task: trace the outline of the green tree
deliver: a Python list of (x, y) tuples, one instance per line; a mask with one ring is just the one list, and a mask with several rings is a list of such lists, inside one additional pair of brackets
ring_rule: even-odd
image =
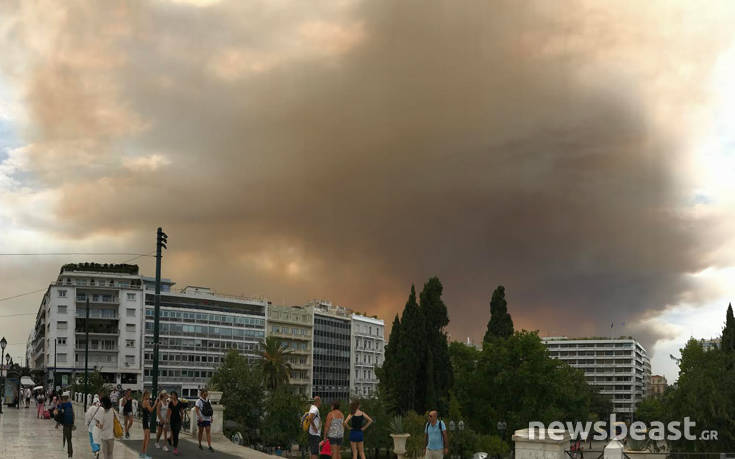
[(420, 296), (420, 309), (423, 316), (425, 329), (425, 346), (424, 357), (419, 373), (423, 384), (417, 385), (417, 398), (414, 407), (420, 412), (435, 409), (446, 412), (449, 400), (449, 392), (453, 383), (453, 374), (445, 329), (449, 322), (447, 308), (442, 299), (443, 287), (438, 277), (432, 277), (425, 284)]
[(236, 350), (231, 350), (226, 356), (221, 366), (212, 376), (210, 384), (213, 388), (223, 393), (221, 402), (225, 407), (224, 418), (238, 423), (243, 429), (242, 433), (247, 444), (257, 439), (256, 430), (260, 426), (263, 410), (264, 391), (263, 386), (263, 377), (259, 367), (248, 362), (247, 358), (241, 355)]
[(681, 351), (680, 371), (676, 389), (671, 392), (667, 405), (670, 409), (669, 418), (681, 422), (684, 417), (689, 417), (697, 423), (692, 433), (698, 437), (703, 429), (718, 431), (718, 439), (707, 441), (700, 440), (692, 441), (680, 440), (674, 443), (675, 449), (682, 451), (712, 452), (719, 451), (732, 451), (735, 447), (735, 371), (732, 364), (735, 353), (722, 350), (705, 351), (697, 340), (691, 339)]
[(399, 378), (400, 367), (398, 363), (400, 356), (399, 350), (400, 346), (400, 321), (397, 314), (394, 319), (389, 337), (388, 343), (385, 348), (383, 367), (375, 368), (376, 374), (379, 380), (379, 389), (381, 396), (384, 400), (389, 411), (393, 412), (397, 411), (398, 406)]
[(266, 411), (262, 425), (262, 438), (266, 445), (287, 448), (298, 441), (301, 431), (299, 424), (297, 421), (303, 413), (303, 405), (307, 402), (286, 385), (282, 385), (272, 391), (268, 394), (266, 406)]
[(287, 358), (292, 352), (284, 342), (274, 337), (270, 336), (265, 339), (262, 350), (260, 352), (261, 360), (259, 361), (264, 379), (266, 390), (274, 391), (282, 385), (287, 384), (291, 374), (292, 367)]
[(726, 314), (726, 320), (721, 339), (721, 344), (720, 348), (724, 351), (729, 352), (735, 351), (735, 318), (733, 315), (733, 310), (730, 302), (728, 306)]
[[(88, 389), (90, 394), (109, 393), (110, 386), (106, 385), (102, 376), (98, 369), (93, 371), (88, 372)], [(72, 386), (72, 392), (77, 393), (84, 393), (85, 389), (85, 376), (83, 374), (77, 376), (76, 381)]]
[(501, 285), (496, 288), (492, 295), (490, 303), (490, 309), (491, 315), (483, 341), (484, 342), (490, 341), (493, 337), (502, 338), (508, 338), (513, 334), (514, 328), (511, 316), (507, 311), (507, 303), (505, 297), (505, 288)]
[(398, 411), (402, 413), (416, 408), (418, 401), (419, 387), (425, 383), (421, 377), (421, 371), (425, 364), (426, 344), (424, 317), (416, 301), (416, 293), (413, 285), (402, 315), (399, 340), (400, 345), (398, 350), (396, 388), (396, 399)]
[(649, 397), (637, 404), (635, 414), (635, 419), (649, 424), (653, 421), (667, 422), (668, 418), (667, 408), (666, 407), (664, 397)]

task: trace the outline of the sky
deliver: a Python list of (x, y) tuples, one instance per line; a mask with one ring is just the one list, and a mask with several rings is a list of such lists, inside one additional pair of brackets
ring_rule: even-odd
[[(305, 2), (278, 0), (228, 1), (140, 0), (124, 2), (12, 0), (0, 3), (0, 253), (114, 252), (151, 254), (158, 225), (170, 236), (162, 273), (182, 286), (203, 284), (224, 293), (269, 297), (275, 304), (302, 304), (315, 297), (384, 317), (388, 324), (403, 307), (413, 283), (419, 289), (431, 275), (442, 279), (452, 338), (481, 340), (489, 315), (489, 299), (496, 286), (504, 285), (515, 326), (550, 336), (636, 336), (651, 353), (653, 371), (674, 381), (678, 371), (672, 359), (688, 339), (719, 336), (735, 282), (735, 180), (735, 6), (729, 1), (497, 1), (491, 2), (352, 0)], [(63, 264), (76, 261), (123, 262), (132, 256), (0, 256), (0, 299), (45, 288)], [(12, 356), (21, 357), (42, 293), (0, 301), (0, 323)], [(155, 271), (152, 257), (134, 259), (149, 276)]]

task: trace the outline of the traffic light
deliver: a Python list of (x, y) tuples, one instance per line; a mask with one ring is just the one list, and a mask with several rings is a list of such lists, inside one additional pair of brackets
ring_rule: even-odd
[(167, 235), (163, 232), (161, 228), (159, 227), (157, 231), (157, 244), (165, 249), (167, 249)]

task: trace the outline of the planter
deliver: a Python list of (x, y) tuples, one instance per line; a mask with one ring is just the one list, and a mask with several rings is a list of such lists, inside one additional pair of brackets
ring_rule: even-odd
[(402, 434), (389, 434), (393, 438), (394, 446), (394, 452), (397, 456), (400, 459), (405, 456), (406, 450), (406, 441), (411, 434), (404, 433)]

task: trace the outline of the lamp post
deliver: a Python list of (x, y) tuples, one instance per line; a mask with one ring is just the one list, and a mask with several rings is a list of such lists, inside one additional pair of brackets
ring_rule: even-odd
[(497, 430), (499, 431), (500, 435), (501, 441), (504, 441), (504, 433), (506, 429), (507, 425), (505, 421), (498, 421), (497, 426)]
[[(2, 355), (0, 355), (0, 371), (2, 368), (2, 363), (4, 359), (6, 344), (7, 346), (7, 341), (4, 336), (0, 341), (0, 346), (2, 349)], [(0, 394), (0, 414), (3, 414), (2, 405), (4, 400), (5, 394), (5, 376), (0, 374), (3, 378), (2, 388), (2, 392)]]

